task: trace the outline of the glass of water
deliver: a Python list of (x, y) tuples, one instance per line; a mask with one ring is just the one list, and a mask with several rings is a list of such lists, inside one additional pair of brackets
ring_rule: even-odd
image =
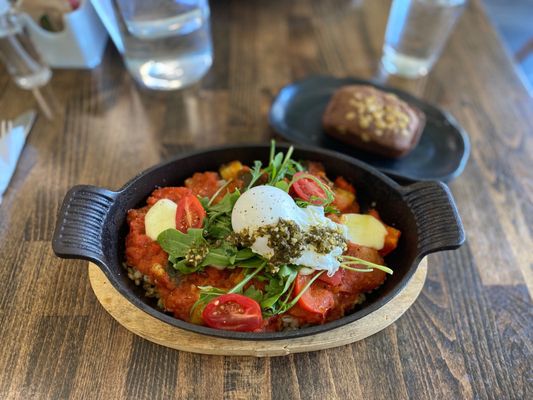
[(412, 78), (424, 76), (428, 73), (439, 56), (456, 22), (464, 9), (466, 0), (394, 0), (389, 15), (381, 63), (387, 73)]
[(121, 37), (123, 57), (128, 70), (139, 83), (151, 89), (171, 90), (184, 88), (198, 81), (207, 73), (213, 62), (213, 54), (210, 27), (210, 12), (207, 0), (112, 0), (113, 9)]

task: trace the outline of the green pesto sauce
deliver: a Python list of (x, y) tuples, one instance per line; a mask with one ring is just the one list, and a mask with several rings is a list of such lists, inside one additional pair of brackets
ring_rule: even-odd
[(252, 232), (245, 230), (239, 233), (234, 234), (233, 240), (240, 245), (246, 247), (251, 247), (258, 237), (268, 237), (268, 246), (273, 249), (274, 255), (269, 259), (269, 264), (274, 267), (291, 263), (291, 261), (300, 257), (307, 246), (312, 245), (318, 254), (328, 254), (336, 247), (346, 248), (346, 240), (340, 232), (332, 228), (317, 226), (312, 226), (306, 233), (293, 221), (281, 219), (277, 223), (260, 227)]
[(209, 248), (207, 244), (201, 244), (196, 246), (189, 248), (184, 257), (187, 265), (195, 267), (199, 265), (204, 259), (207, 255), (209, 251)]

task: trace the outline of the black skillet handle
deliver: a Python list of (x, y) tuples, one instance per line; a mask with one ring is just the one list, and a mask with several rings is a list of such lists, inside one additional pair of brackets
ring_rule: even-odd
[(67, 192), (59, 213), (53, 238), (52, 245), (55, 254), (62, 258), (78, 258), (88, 260), (102, 266), (107, 265), (104, 249), (104, 230), (108, 221), (108, 215), (118, 193), (94, 186), (81, 185), (74, 187)]
[(438, 251), (455, 249), (461, 246), (465, 240), (465, 232), (452, 195), (448, 187), (443, 182), (418, 182), (404, 188), (404, 197), (409, 205), (415, 216), (419, 233), (419, 257)]

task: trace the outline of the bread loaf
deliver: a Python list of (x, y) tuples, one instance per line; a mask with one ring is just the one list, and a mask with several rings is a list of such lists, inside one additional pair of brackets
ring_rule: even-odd
[(422, 111), (400, 99), (394, 94), (382, 91), (368, 85), (352, 85), (342, 87), (335, 92), (330, 101), (323, 116), (323, 126), (327, 134), (337, 139), (360, 149), (388, 157), (395, 158), (404, 156), (416, 146), (423, 130), (425, 123), (425, 116)]

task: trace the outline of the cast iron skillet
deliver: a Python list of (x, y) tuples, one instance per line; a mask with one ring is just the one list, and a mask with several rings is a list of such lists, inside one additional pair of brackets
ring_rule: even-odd
[[(134, 178), (118, 191), (84, 185), (72, 187), (66, 195), (60, 211), (53, 239), (53, 249), (56, 255), (63, 258), (76, 258), (88, 260), (98, 265), (116, 289), (135, 306), (149, 314), (171, 325), (197, 333), (232, 339), (253, 340), (271, 340), (301, 337), (330, 330), (357, 320), (381, 307), (393, 298), (406, 284), (417, 268), (421, 259), (429, 253), (457, 248), (465, 241), (465, 234), (453, 199), (446, 185), (438, 182), (420, 182), (403, 187), (368, 165), (340, 153), (315, 148), (296, 146), (293, 158), (299, 160), (311, 160), (323, 163), (329, 177), (343, 176), (355, 185), (362, 210), (368, 209), (373, 202), (384, 220), (401, 230), (402, 234), (398, 247), (385, 261), (395, 271), (379, 289), (370, 294), (365, 303), (343, 318), (326, 324), (289, 331), (270, 333), (231, 332), (195, 325), (182, 321), (160, 311), (127, 276), (122, 264), (124, 260), (124, 243), (127, 232), (126, 217), (127, 210), (144, 205), (147, 197), (156, 187), (182, 185), (184, 180), (195, 172), (218, 169), (221, 164), (237, 160), (249, 165), (255, 160), (268, 161), (269, 145), (239, 145), (213, 148), (185, 154), (147, 170)], [(286, 150), (288, 146), (280, 144), (281, 149)]]

